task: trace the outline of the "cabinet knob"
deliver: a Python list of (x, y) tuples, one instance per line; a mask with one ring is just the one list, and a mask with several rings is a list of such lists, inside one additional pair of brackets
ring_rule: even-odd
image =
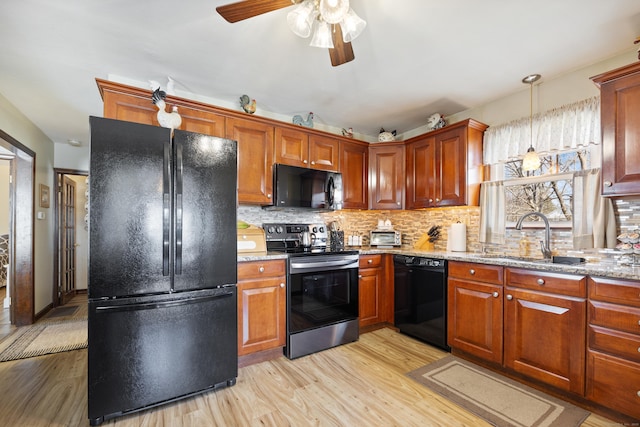
[(259, 272), (261, 273), (265, 271), (264, 267), (262, 266), (259, 267)]
[(401, 202), (396, 202), (396, 203), (399, 207), (401, 204)]
[(303, 163), (306, 164), (309, 162), (307, 160), (303, 160)]
[(506, 296), (507, 300), (511, 301), (513, 298), (513, 296), (509, 294)]
[(280, 283), (280, 287), (283, 288), (285, 287), (285, 283)]
[(269, 198), (269, 199), (273, 196), (270, 194), (271, 193), (267, 194), (267, 198)]
[(359, 273), (358, 278), (362, 278), (362, 274), (361, 276)]
[(544, 285), (545, 283), (546, 282), (542, 279), (541, 278), (537, 279), (537, 284), (540, 285)]
[(315, 161), (311, 161), (311, 165), (315, 165)]
[(640, 352), (640, 347), (636, 350), (639, 352)]
[(496, 292), (492, 292), (494, 293), (492, 294), (494, 298), (496, 298), (500, 295), (499, 294), (496, 290)]
[(637, 394), (640, 398), (640, 391), (638, 391)]
[(372, 264), (373, 260), (372, 262), (372, 259), (368, 259), (367, 262), (367, 263)]
[(470, 269), (469, 272), (471, 275), (475, 275), (475, 271), (474, 269)]
[(429, 200), (430, 203), (434, 201), (433, 200), (431, 197)]
[(440, 202), (440, 199), (438, 198), (436, 198), (436, 202)]
[(605, 187), (610, 187), (612, 186), (612, 182), (610, 181), (604, 181), (603, 183)]

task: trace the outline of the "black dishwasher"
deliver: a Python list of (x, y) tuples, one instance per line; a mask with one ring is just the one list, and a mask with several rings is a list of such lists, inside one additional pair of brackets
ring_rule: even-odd
[(402, 255), (394, 255), (395, 311), (394, 321), (397, 328), (403, 333), (450, 352), (447, 340), (447, 262), (443, 259), (439, 259)]

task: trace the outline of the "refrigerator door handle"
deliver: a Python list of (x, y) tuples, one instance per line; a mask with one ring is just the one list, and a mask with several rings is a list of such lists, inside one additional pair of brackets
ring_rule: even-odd
[(166, 143), (164, 146), (163, 173), (163, 276), (168, 276), (170, 273), (170, 240), (171, 218), (170, 193), (171, 189), (170, 154), (170, 144)]
[(201, 297), (182, 299), (167, 301), (155, 302), (139, 303), (111, 306), (100, 306), (96, 307), (96, 313), (107, 313), (136, 311), (143, 310), (167, 308), (207, 302), (209, 301), (231, 297), (234, 295), (233, 291), (219, 294)]
[(176, 243), (175, 274), (178, 275), (182, 274), (182, 245), (183, 223), (183, 142), (181, 142), (176, 144)]

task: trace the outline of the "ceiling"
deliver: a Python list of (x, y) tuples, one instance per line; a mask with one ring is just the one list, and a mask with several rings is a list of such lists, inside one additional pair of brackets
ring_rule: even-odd
[(3, 0), (0, 22), (0, 92), (57, 144), (74, 139), (89, 143), (88, 115), (102, 116), (102, 102), (94, 79), (117, 76), (139, 83), (156, 80), (165, 85), (169, 75), (176, 81), (176, 90), (214, 99), (239, 108), (237, 100), (244, 93), (257, 100), (258, 110), (288, 117), (313, 111), (316, 123), (339, 128), (352, 127), (356, 133), (375, 137), (381, 127), (401, 133), (425, 125), (428, 116), (436, 112), (451, 115), (522, 90), (521, 77), (538, 72), (548, 79), (629, 50), (640, 33), (640, 0), (541, 0), (535, 3), (521, 0), (351, 0), (351, 6), (368, 24), (361, 36), (353, 42), (355, 61), (332, 68), (327, 50), (309, 47), (309, 40), (296, 37), (286, 25), (287, 8), (233, 24), (225, 22), (214, 9), (230, 0), (147, 1), (117, 0)]

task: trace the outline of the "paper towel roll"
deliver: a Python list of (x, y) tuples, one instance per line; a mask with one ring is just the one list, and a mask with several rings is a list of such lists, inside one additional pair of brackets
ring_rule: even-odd
[(449, 232), (448, 246), (451, 251), (462, 252), (466, 252), (466, 224), (462, 223), (455, 223), (451, 225)]

